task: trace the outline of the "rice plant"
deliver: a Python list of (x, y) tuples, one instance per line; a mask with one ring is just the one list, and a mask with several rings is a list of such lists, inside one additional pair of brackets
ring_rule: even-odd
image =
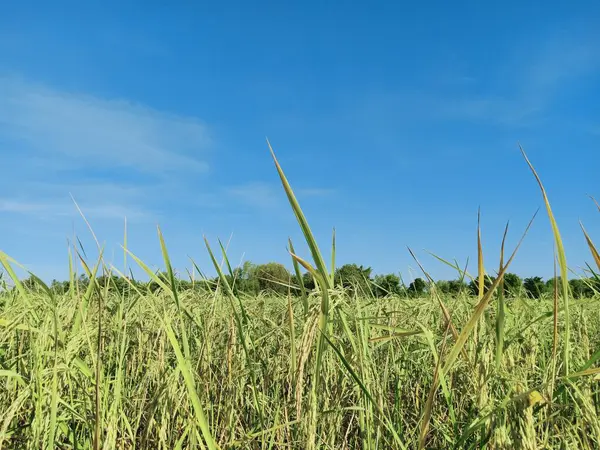
[[(3, 271), (0, 313), (0, 449), (391, 449), (540, 448), (591, 449), (600, 447), (599, 392), (600, 367), (600, 297), (575, 298), (569, 290), (566, 254), (543, 182), (523, 152), (539, 186), (555, 239), (557, 273), (554, 294), (535, 299), (505, 293), (503, 278), (519, 249), (504, 248), (509, 226), (499, 241), (501, 257), (496, 274), (486, 274), (480, 226), (473, 244), (478, 254), (477, 275), (471, 276), (458, 264), (436, 257), (476, 283), (478, 294), (445, 295), (436, 288), (436, 283), (411, 250), (428, 283), (427, 294), (418, 298), (392, 294), (376, 299), (371, 289), (345, 289), (335, 281), (335, 230), (331, 244), (331, 264), (329, 268), (280, 163), (269, 145), (277, 173), (310, 252), (310, 258), (297, 253), (290, 239), (288, 246), (296, 281), (280, 280), (286, 289), (279, 293), (246, 294), (239, 289), (239, 270), (231, 266), (225, 245), (212, 246), (204, 241), (218, 278), (192, 280), (192, 289), (182, 289), (170, 262), (167, 237), (158, 229), (157, 248), (161, 249), (166, 273), (156, 274), (128, 248), (125, 228), (122, 270), (105, 263), (100, 245), (98, 260), (90, 261), (76, 244), (69, 251), (69, 288), (59, 293), (36, 277), (26, 285), (16, 276), (17, 261), (0, 252)], [(126, 273), (131, 261), (139, 266), (151, 283), (140, 283)], [(591, 237), (582, 226), (583, 235), (600, 272), (600, 259)], [(314, 281), (314, 290), (305, 285), (302, 267)], [(83, 267), (85, 282), (75, 276), (75, 265)], [(202, 273), (194, 263), (194, 273)]]

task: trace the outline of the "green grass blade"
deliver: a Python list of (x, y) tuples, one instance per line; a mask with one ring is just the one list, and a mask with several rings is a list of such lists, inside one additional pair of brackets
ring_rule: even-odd
[(456, 342), (452, 348), (443, 366), (443, 373), (447, 374), (457, 358), (467, 340), (468, 337), (474, 329), (478, 321), (491, 299), (495, 290), (498, 286), (504, 274), (512, 262), (518, 251), (535, 218), (535, 215), (529, 223), (519, 242), (510, 257), (505, 266), (500, 270), (496, 279), (488, 291), (484, 295), (476, 307), (474, 312), (462, 330)]
[(588, 234), (585, 229), (581, 221), (580, 220), (580, 225), (585, 237), (587, 243), (594, 260), (594, 261), (600, 271), (600, 255), (597, 250), (593, 242)]
[(565, 320), (564, 337), (564, 345), (563, 366), (565, 373), (569, 373), (570, 363), (570, 328), (571, 324), (569, 304), (570, 297), (568, 279), (568, 269), (565, 251), (558, 225), (556, 221), (545, 189), (541, 180), (534, 167), (528, 158), (522, 147), (520, 146), (521, 153), (533, 174), (538, 184), (541, 191), (553, 232), (558, 259), (561, 275), (561, 281)]
[(320, 274), (327, 282), (327, 289), (332, 287), (326, 266), (313, 234), (306, 218), (284, 173), (268, 140), (267, 141), (268, 146), (275, 164), (276, 168), (290, 204), (302, 231), (311, 252), (312, 257), (317, 269)]
[[(504, 277), (502, 277), (498, 287), (498, 299), (496, 323), (496, 368), (499, 370), (504, 350), (504, 341), (505, 337), (504, 333), (505, 321), (504, 284)], [(509, 227), (509, 223), (507, 222), (501, 245), (500, 256), (499, 273), (504, 265), (505, 243)]]
[[(292, 261), (295, 274), (299, 284), (301, 292), (301, 296), (305, 318), (307, 315), (309, 310), (308, 295), (305, 287), (304, 282), (298, 261), (292, 257)], [(288, 238), (289, 247), (289, 251), (292, 255), (296, 253), (292, 243), (291, 238)]]
[(157, 231), (160, 243), (163, 259), (167, 270), (167, 274), (169, 278), (170, 289), (169, 289), (176, 305), (180, 318), (180, 327), (184, 350), (185, 357), (189, 360), (190, 356), (189, 342), (186, 329), (186, 325), (184, 321), (179, 298), (177, 284), (172, 267), (163, 234), (157, 225)]
[(478, 212), (477, 233), (477, 240), (478, 262), (478, 296), (480, 300), (484, 294), (485, 284), (485, 274), (483, 254), (481, 238), (481, 212), (479, 208)]
[[(442, 299), (436, 291), (434, 291), (434, 295), (436, 298), (444, 316), (446, 323), (446, 325), (451, 331), (455, 340), (458, 340), (458, 333), (452, 322), (451, 316), (446, 305), (445, 304)], [(429, 274), (423, 267), (411, 249), (407, 247), (411, 255), (418, 265), (420, 269), (432, 285), (435, 285), (433, 278)], [(465, 360), (468, 360), (468, 356), (465, 351), (463, 354)]]
[(225, 262), (228, 270), (229, 275), (233, 278), (234, 276), (233, 270), (228, 257), (226, 249), (220, 239), (218, 239), (218, 242)]
[(179, 369), (184, 379), (189, 397), (192, 405), (197, 423), (199, 426), (206, 444), (209, 450), (216, 450), (219, 448), (213, 437), (197, 391), (195, 382), (189, 365), (181, 350), (179, 343), (172, 328), (168, 320), (164, 325), (168, 338), (175, 353)]
[[(441, 358), (438, 358), (435, 367), (432, 385), (427, 398), (424, 410), (419, 437), (419, 441), (418, 450), (423, 450), (425, 447), (429, 430), (431, 417), (435, 396), (440, 380), (440, 372)], [(445, 350), (449, 328), (450, 328), (450, 323), (448, 321), (442, 344), (442, 348), (439, 354), (443, 355)]]
[(332, 287), (333, 286), (335, 282), (336, 259), (336, 232), (335, 228), (333, 228), (332, 237), (332, 242), (331, 263), (331, 279), (330, 283)]

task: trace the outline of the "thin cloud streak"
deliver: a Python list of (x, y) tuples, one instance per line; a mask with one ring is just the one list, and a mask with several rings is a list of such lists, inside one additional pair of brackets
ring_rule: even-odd
[(124, 167), (134, 170), (159, 174), (164, 171), (179, 170), (202, 172), (208, 171), (208, 164), (202, 158), (213, 143), (207, 126), (197, 119), (163, 113), (148, 107), (122, 100), (105, 100), (93, 96), (69, 93), (10, 78), (0, 78), (0, 131), (2, 135), (11, 138), (18, 152), (25, 153), (69, 167)]

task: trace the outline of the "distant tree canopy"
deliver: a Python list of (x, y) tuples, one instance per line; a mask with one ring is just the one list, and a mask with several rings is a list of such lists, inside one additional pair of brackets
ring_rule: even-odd
[(361, 265), (359, 266), (355, 264), (345, 264), (336, 270), (334, 278), (335, 284), (349, 290), (354, 293), (365, 294), (369, 293), (371, 290), (371, 275), (372, 269), (369, 267), (366, 268)]
[(253, 275), (258, 281), (259, 291), (268, 291), (281, 294), (287, 294), (290, 290), (291, 273), (281, 264), (272, 262), (270, 263), (254, 266)]
[(408, 288), (408, 293), (410, 296), (417, 297), (424, 295), (426, 291), (427, 287), (427, 283), (421, 278), (416, 278), (415, 280), (411, 282)]
[(451, 295), (458, 295), (462, 293), (467, 291), (468, 287), (467, 283), (463, 281), (459, 280), (442, 280), (437, 282), (436, 281), (436, 286), (439, 291), (444, 294)]
[(523, 287), (525, 292), (528, 297), (538, 299), (547, 291), (547, 284), (543, 281), (542, 277), (536, 276), (530, 277), (524, 279), (523, 283)]
[(400, 277), (394, 274), (388, 274), (386, 275), (377, 275), (373, 281), (375, 294), (378, 297), (384, 297), (388, 295), (398, 295), (402, 293), (402, 288), (400, 282)]
[[(393, 296), (419, 297), (430, 293), (430, 284), (422, 278), (416, 278), (406, 287), (397, 274), (380, 274), (373, 276), (371, 267), (355, 264), (344, 264), (335, 271), (334, 286), (345, 289), (350, 295), (382, 297)], [(297, 296), (301, 294), (300, 280), (283, 265), (276, 262), (257, 264), (248, 261), (224, 275), (228, 283), (236, 294), (256, 295), (262, 292), (272, 294)], [(156, 272), (156, 279), (142, 282), (108, 273), (102, 274), (95, 279), (96, 285), (104, 292), (116, 293), (127, 296), (138, 291), (159, 294), (165, 286), (170, 290), (172, 286), (168, 272)], [(557, 283), (558, 294), (563, 295), (560, 277), (546, 281), (541, 277), (535, 276), (522, 279), (514, 273), (505, 273), (503, 283), (505, 296), (509, 298), (521, 295), (536, 299), (553, 294)], [(467, 282), (455, 279), (438, 281), (431, 285), (438, 293), (455, 296), (463, 294), (479, 296), (479, 284), (477, 278)], [(222, 287), (222, 281), (217, 278), (208, 278), (195, 279), (190, 275), (189, 279), (175, 278), (175, 289), (182, 291), (191, 290), (209, 292)], [(600, 292), (600, 280), (593, 278), (574, 278), (568, 281), (570, 293), (575, 298), (590, 297)], [(52, 292), (65, 295), (72, 288), (71, 281), (52, 280), (49, 287)], [(22, 280), (22, 286), (28, 289), (42, 294), (45, 289), (34, 276)], [(315, 280), (310, 273), (306, 272), (301, 275), (305, 290), (309, 292), (316, 289)], [(87, 288), (91, 282), (86, 275), (81, 275), (74, 280), (76, 284), (74, 288), (80, 291)], [(495, 280), (494, 275), (486, 275), (484, 285), (484, 293), (490, 289)], [(0, 280), (5, 292), (11, 289), (6, 287), (7, 275), (0, 272)]]
[[(479, 296), (479, 277), (474, 277), (469, 284), (469, 291), (472, 296)], [(493, 276), (487, 275), (484, 278), (484, 286), (483, 293), (487, 292), (490, 289), (496, 278)]]
[(506, 273), (504, 276), (504, 291), (507, 296), (514, 296), (519, 295), (522, 289), (523, 285), (523, 280), (517, 275), (513, 273)]

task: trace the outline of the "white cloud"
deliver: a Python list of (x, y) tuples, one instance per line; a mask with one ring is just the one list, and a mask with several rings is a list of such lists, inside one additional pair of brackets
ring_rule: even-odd
[(122, 167), (156, 174), (174, 169), (196, 171), (207, 171), (208, 165), (203, 159), (211, 141), (207, 126), (197, 119), (168, 114), (124, 100), (107, 100), (91, 96), (64, 92), (14, 79), (0, 78), (0, 132), (3, 137), (9, 137), (21, 150), (65, 167)]
[(495, 69), (496, 76), (485, 80), (486, 90), (475, 95), (465, 94), (452, 98), (444, 97), (432, 100), (427, 110), (446, 118), (474, 120), (483, 120), (503, 125), (528, 125), (544, 118), (547, 113), (551, 112), (558, 94), (564, 89), (578, 88), (581, 80), (589, 76), (597, 76), (600, 65), (600, 40), (597, 35), (579, 35), (572, 33), (568, 35), (546, 36), (537, 41), (519, 47), (496, 64)]
[[(252, 182), (247, 184), (230, 187), (226, 189), (226, 193), (231, 197), (233, 197), (247, 205), (262, 208), (271, 208), (282, 204), (281, 201), (285, 199), (285, 195), (282, 186), (260, 182)], [(295, 194), (298, 198), (307, 197), (322, 197), (329, 196), (335, 193), (335, 190), (323, 188), (298, 188), (294, 190)]]
[(108, 100), (88, 95), (64, 92), (18, 79), (0, 77), (0, 149), (4, 166), (14, 168), (4, 172), (0, 182), (0, 212), (7, 214), (18, 214), (44, 220), (57, 217), (79, 215), (71, 199), (71, 193), (89, 218), (113, 219), (127, 217), (133, 220), (155, 218), (155, 211), (169, 199), (183, 195), (192, 180), (198, 180), (197, 174), (206, 172), (208, 166), (205, 160), (212, 143), (208, 127), (198, 119), (169, 114), (125, 100)]
[(524, 78), (525, 89), (552, 94), (563, 83), (596, 71), (600, 66), (600, 41), (595, 37), (588, 37), (584, 39), (565, 38), (564, 36), (558, 36), (545, 42), (540, 47), (536, 55), (525, 69)]
[(231, 196), (250, 206), (265, 208), (276, 206), (280, 198), (279, 194), (273, 186), (266, 183), (258, 182), (254, 182), (243, 185), (231, 187), (226, 189), (226, 193)]
[[(0, 213), (9, 213), (27, 215), (43, 220), (49, 220), (60, 216), (81, 217), (76, 206), (73, 202), (51, 200), (46, 202), (34, 202), (26, 200), (22, 200), (6, 199), (0, 198)], [(85, 217), (97, 219), (122, 219), (126, 218), (136, 220), (149, 218), (149, 212), (141, 208), (131, 205), (122, 205), (111, 203), (78, 203)]]

